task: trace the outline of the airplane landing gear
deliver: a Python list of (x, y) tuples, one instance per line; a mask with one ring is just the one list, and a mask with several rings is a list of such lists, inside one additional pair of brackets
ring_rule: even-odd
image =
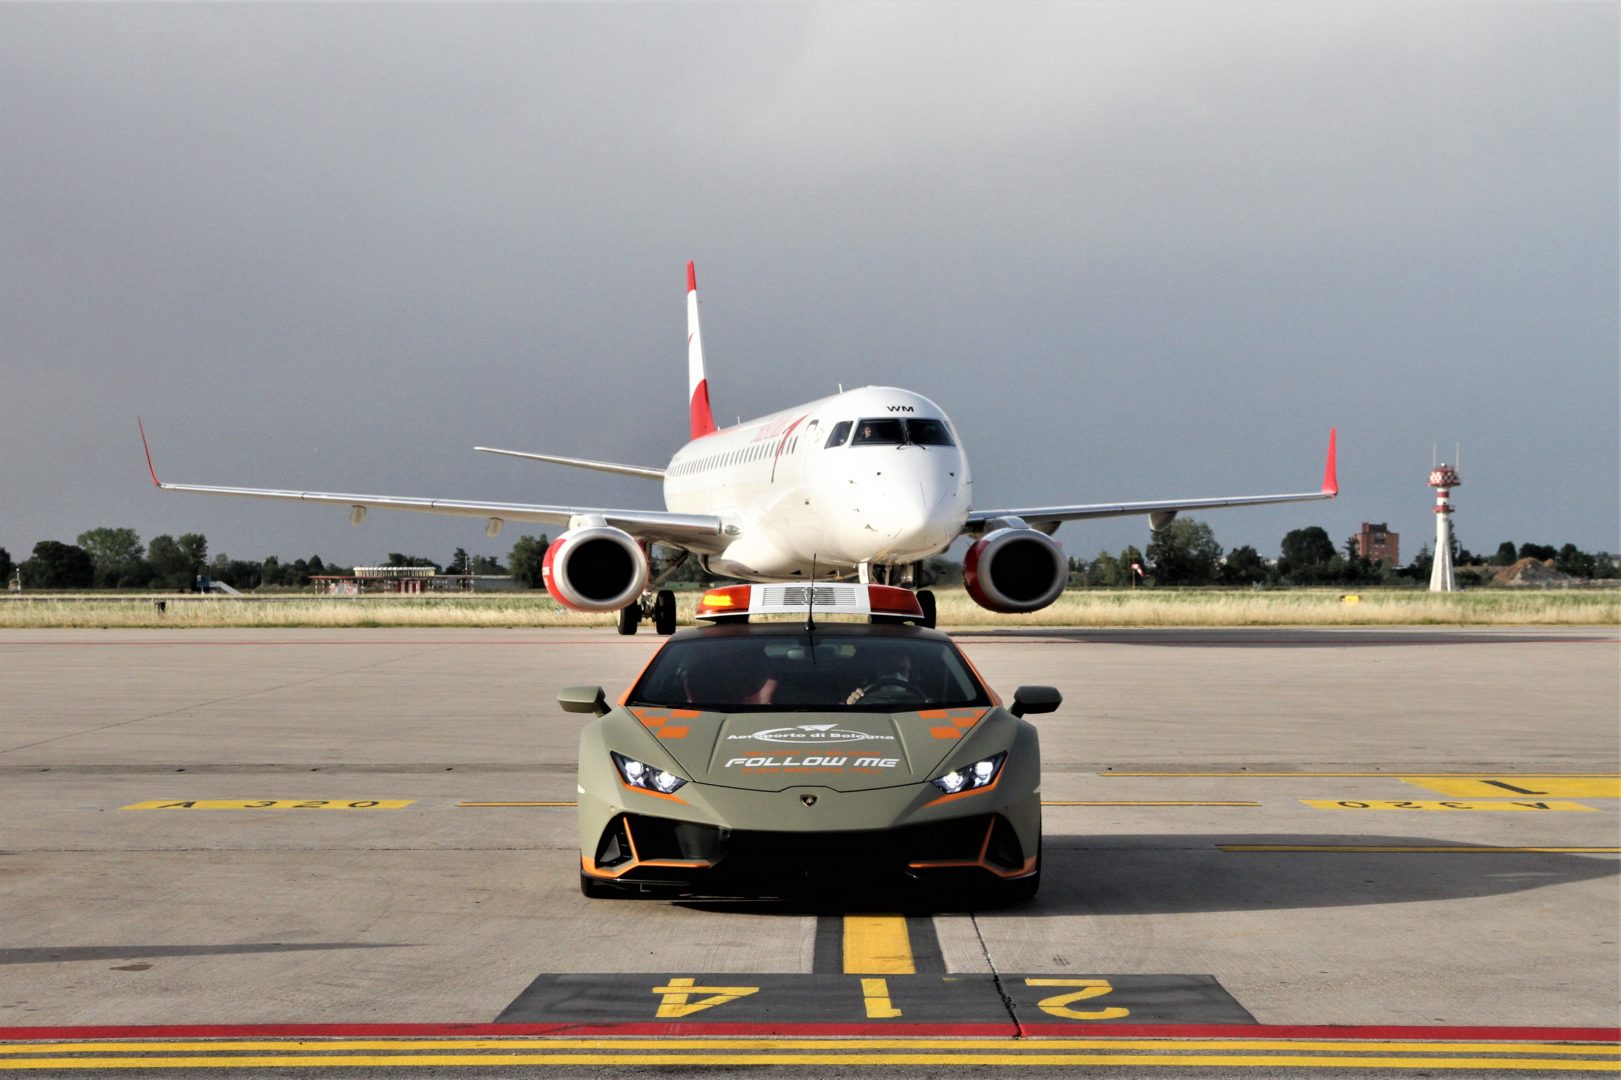
[(617, 632), (621, 635), (634, 635), (642, 618), (642, 612), (640, 602), (629, 605), (619, 610), (617, 622)]
[(937, 609), (935, 596), (931, 590), (918, 590), (915, 596), (924, 615), (919, 625), (926, 628), (934, 628), (937, 623)]
[(676, 626), (676, 598), (671, 590), (660, 590), (656, 594), (652, 608), (652, 616), (656, 632), (661, 636), (668, 636), (674, 633)]
[(649, 620), (653, 622), (656, 633), (662, 636), (667, 636), (675, 632), (677, 619), (675, 594), (670, 590), (660, 590), (618, 611), (617, 632), (622, 635), (634, 635), (642, 621)]

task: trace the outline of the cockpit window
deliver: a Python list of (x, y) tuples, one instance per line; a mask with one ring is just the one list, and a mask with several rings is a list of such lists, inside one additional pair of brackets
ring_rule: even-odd
[(852, 445), (868, 445), (872, 444), (891, 445), (903, 445), (906, 441), (904, 426), (902, 420), (889, 418), (863, 419), (857, 426), (855, 436)]
[(670, 642), (655, 657), (628, 697), (628, 704), (724, 711), (824, 711), (848, 708), (885, 712), (990, 705), (989, 697), (953, 645), (945, 640), (843, 635), (831, 626), (815, 633), (792, 636), (697, 636)]
[(921, 418), (905, 419), (886, 418), (863, 419), (856, 426), (856, 433), (852, 445), (888, 445), (951, 446), (955, 443), (947, 426), (941, 420)]
[(853, 425), (853, 421), (841, 421), (834, 426), (824, 448), (831, 448), (844, 445), (849, 435)]
[(942, 421), (935, 419), (909, 419), (905, 421), (909, 440), (915, 444), (925, 446), (949, 446), (954, 445), (949, 429)]

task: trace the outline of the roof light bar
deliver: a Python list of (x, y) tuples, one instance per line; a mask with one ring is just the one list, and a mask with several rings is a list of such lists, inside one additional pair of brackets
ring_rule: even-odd
[(696, 612), (697, 619), (712, 619), (746, 615), (803, 615), (808, 611), (824, 614), (872, 615), (922, 619), (923, 613), (914, 593), (901, 587), (848, 583), (819, 583), (812, 584), (780, 584), (727, 586), (707, 591), (700, 600)]

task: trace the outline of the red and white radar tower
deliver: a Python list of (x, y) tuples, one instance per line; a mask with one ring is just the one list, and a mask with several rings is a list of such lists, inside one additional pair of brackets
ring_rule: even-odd
[(1456, 468), (1443, 462), (1433, 467), (1429, 477), (1428, 485), (1436, 489), (1436, 504), (1434, 509), (1437, 523), (1437, 532), (1429, 591), (1434, 592), (1457, 592), (1452, 555), (1452, 532), (1451, 519), (1452, 507), (1448, 501), (1451, 489), (1462, 483)]

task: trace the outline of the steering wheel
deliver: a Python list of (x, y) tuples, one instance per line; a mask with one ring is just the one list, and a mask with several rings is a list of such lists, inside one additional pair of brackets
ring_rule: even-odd
[(878, 679), (859, 688), (858, 694), (854, 696), (856, 701), (864, 701), (885, 690), (900, 690), (900, 699), (915, 698), (919, 703), (928, 701), (927, 691), (907, 678), (897, 675), (892, 675)]

